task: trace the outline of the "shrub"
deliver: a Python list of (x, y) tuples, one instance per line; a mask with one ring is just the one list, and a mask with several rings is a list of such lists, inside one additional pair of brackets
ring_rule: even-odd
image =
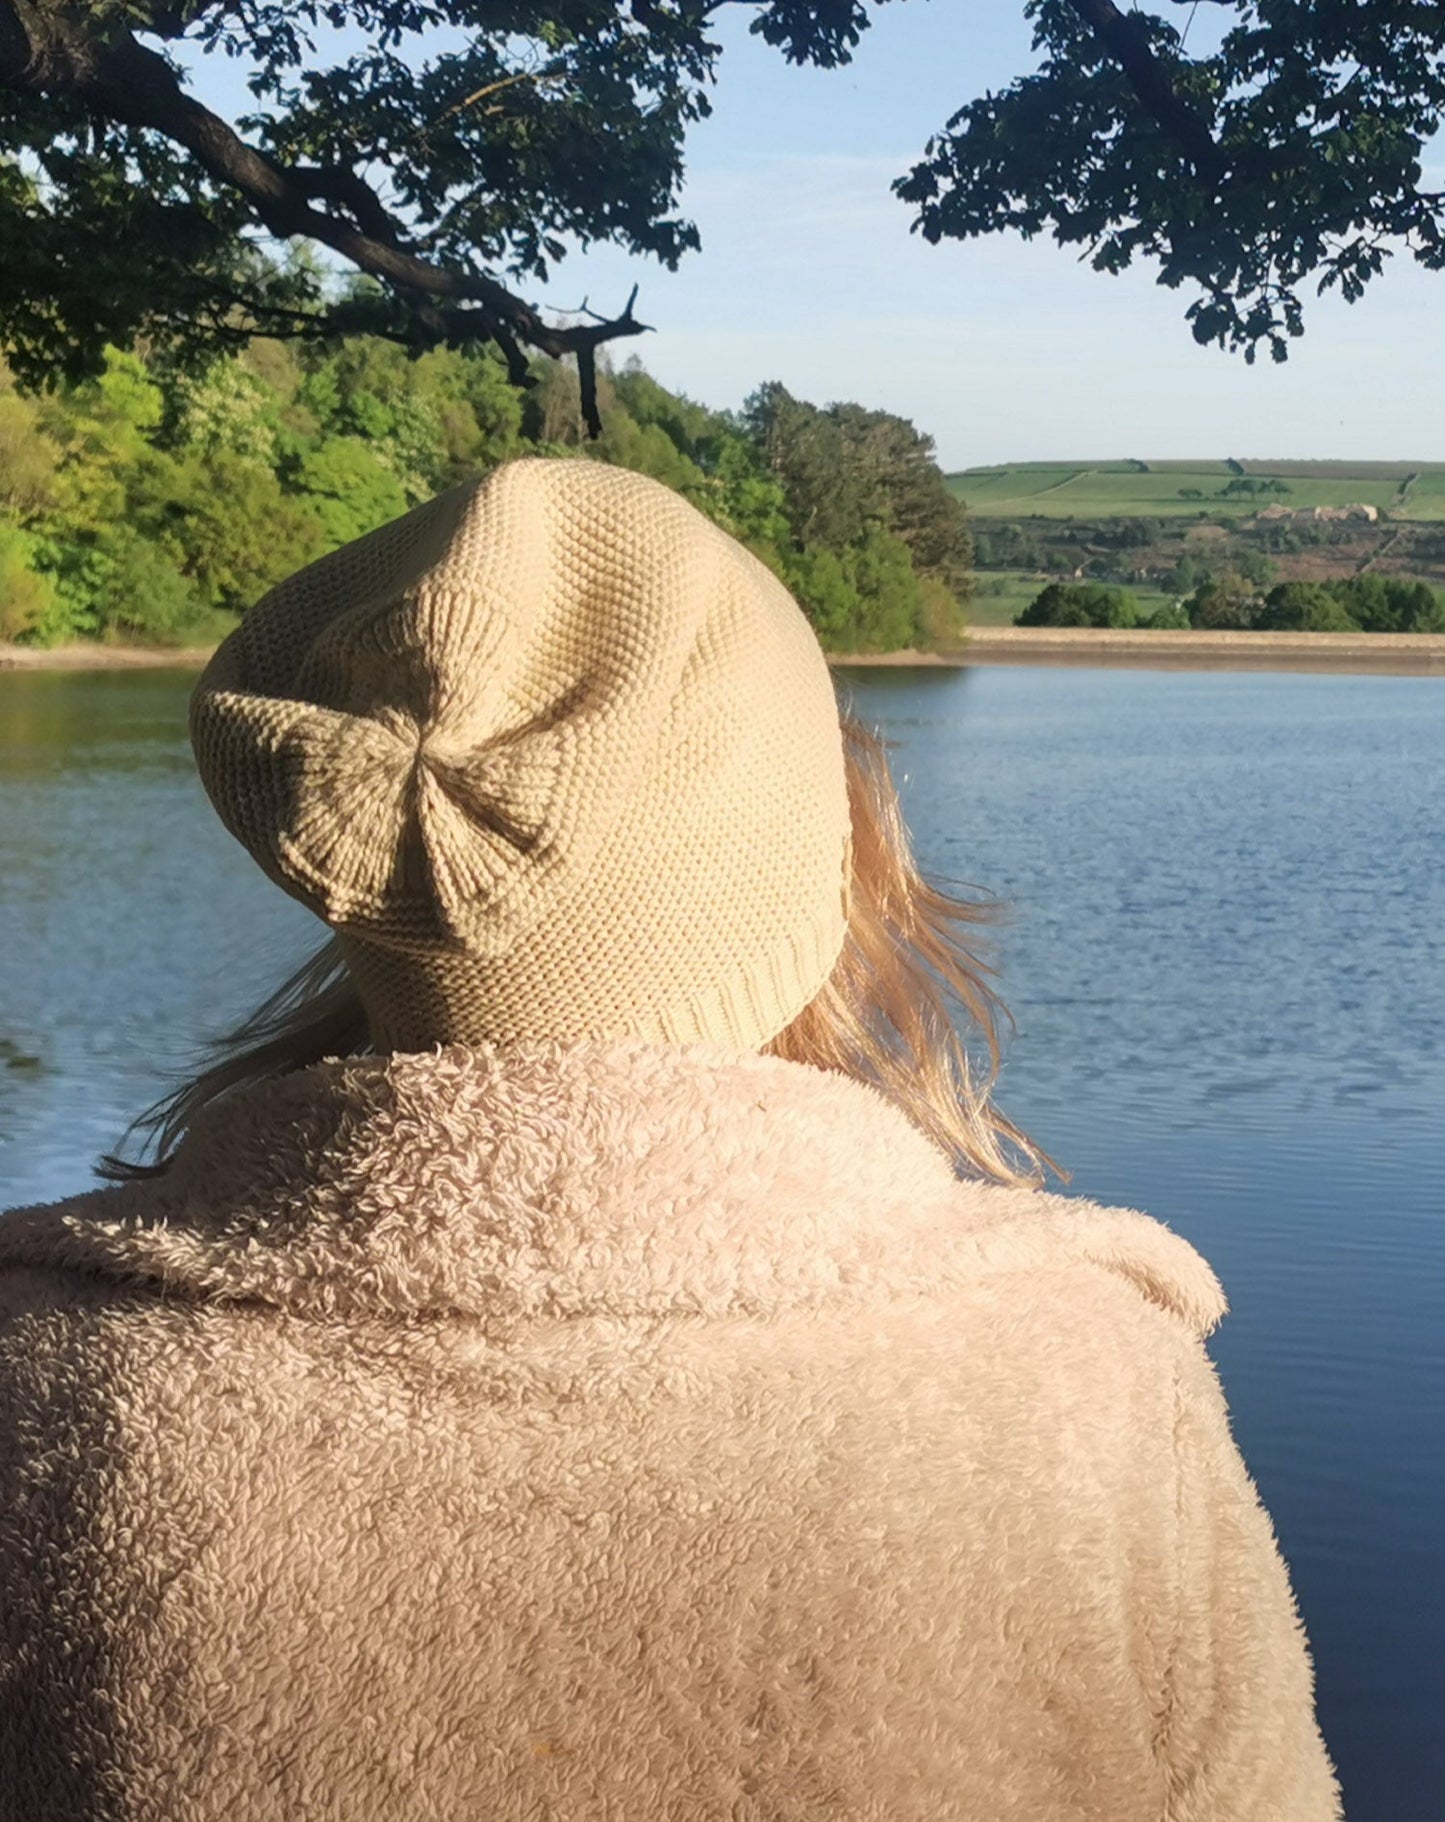
[(1185, 610), (1191, 627), (1209, 630), (1250, 630), (1254, 625), (1260, 602), (1251, 587), (1238, 576), (1227, 575), (1204, 583), (1185, 603)]
[(1201, 574), (1199, 567), (1192, 556), (1186, 552), (1178, 559), (1170, 576), (1169, 583), (1175, 593), (1181, 596), (1187, 596), (1207, 577)]
[(15, 526), (0, 524), (0, 639), (13, 640), (36, 636), (53, 616), (56, 603), (54, 585), (49, 576), (37, 572), (33, 562), (39, 542), (35, 535)]
[(199, 606), (193, 588), (160, 550), (125, 527), (118, 527), (102, 548), (108, 567), (104, 597), (98, 604), (97, 616), (102, 636), (111, 639), (146, 639), (162, 645), (179, 644), (198, 618)]
[(1050, 582), (1014, 620), (1014, 626), (1138, 626), (1139, 604), (1121, 588), (1106, 588), (1095, 582)]
[(1363, 630), (1371, 632), (1414, 632), (1445, 631), (1445, 611), (1437, 594), (1427, 583), (1407, 579), (1365, 574), (1329, 584), (1329, 591)]
[(1359, 626), (1332, 591), (1324, 585), (1298, 581), (1282, 584), (1271, 590), (1257, 616), (1255, 623), (1261, 630), (1340, 631), (1359, 631)]
[(1251, 584), (1257, 589), (1266, 589), (1274, 582), (1276, 574), (1275, 564), (1260, 551), (1245, 548), (1238, 551), (1234, 558), (1235, 572), (1245, 581)]
[(945, 646), (959, 642), (965, 635), (967, 618), (964, 605), (942, 580), (932, 575), (919, 578), (919, 616), (924, 647)]
[(920, 633), (921, 606), (919, 584), (906, 544), (893, 534), (874, 527), (860, 543), (845, 554), (845, 567), (860, 603), (854, 649), (881, 651), (898, 650), (916, 646)]
[(831, 550), (819, 549), (790, 554), (785, 579), (805, 611), (825, 650), (857, 650), (857, 624), (861, 610), (857, 591), (839, 556)]

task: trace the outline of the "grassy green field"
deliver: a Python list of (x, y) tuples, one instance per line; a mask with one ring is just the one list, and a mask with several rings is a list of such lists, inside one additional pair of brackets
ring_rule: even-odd
[[(1204, 513), (1245, 518), (1274, 503), (1299, 511), (1317, 506), (1373, 505), (1384, 515), (1416, 521), (1445, 521), (1445, 464), (1241, 461), (1246, 479), (1280, 479), (1289, 493), (1218, 497), (1236, 475), (1225, 461), (1139, 463), (1122, 461), (1071, 464), (1055, 462), (970, 469), (947, 477), (950, 486), (980, 518), (1187, 517)], [(1199, 498), (1180, 498), (1181, 490), (1199, 493)]]
[(1405, 516), (1414, 519), (1445, 520), (1445, 469), (1434, 469), (1421, 472), (1416, 480), (1409, 486), (1405, 499)]
[(1016, 571), (991, 571), (976, 574), (974, 591), (969, 601), (966, 615), (968, 624), (980, 626), (1011, 625), (1016, 617), (1035, 597), (1046, 584), (1048, 577)]

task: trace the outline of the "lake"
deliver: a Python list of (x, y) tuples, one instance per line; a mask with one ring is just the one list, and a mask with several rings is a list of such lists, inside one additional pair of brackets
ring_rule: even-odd
[[(1321, 1720), (1356, 1822), (1436, 1822), (1445, 1784), (1445, 1070), (1445, 678), (1038, 668), (841, 670), (855, 712), (884, 731), (923, 869), (997, 893), (1012, 909), (997, 941), (1003, 991), (1017, 1019), (996, 1098), (1072, 1174), (1071, 1191), (1152, 1212), (1192, 1240), (1219, 1271), (1233, 1308), (1214, 1343), (1242, 1449), (1273, 1515), (1315, 1649)], [(0, 673), (0, 1208), (85, 1188), (91, 1161), (162, 1086), (155, 1068), (184, 1066), (191, 1040), (248, 1010), (317, 941), (321, 926), (269, 885), (214, 818), (193, 775), (183, 726), (190, 673)]]

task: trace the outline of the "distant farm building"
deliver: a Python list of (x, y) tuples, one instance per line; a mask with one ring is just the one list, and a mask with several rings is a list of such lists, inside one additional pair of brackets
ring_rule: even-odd
[(1317, 506), (1312, 508), (1292, 509), (1280, 504), (1272, 504), (1255, 514), (1256, 520), (1262, 522), (1294, 521), (1299, 522), (1345, 521), (1356, 520), (1375, 522), (1380, 518), (1379, 508), (1370, 503), (1351, 503), (1339, 507)]

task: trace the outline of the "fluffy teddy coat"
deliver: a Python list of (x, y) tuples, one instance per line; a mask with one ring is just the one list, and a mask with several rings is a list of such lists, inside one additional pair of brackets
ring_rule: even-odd
[(0, 1219), (0, 1818), (21, 1822), (987, 1822), (1329, 1822), (1341, 1812), (1314, 1717), (1308, 1652), (1269, 1523), (1238, 1454), (1203, 1339), (1225, 1308), (1214, 1275), (1188, 1244), (1138, 1213), (956, 1180), (946, 1158), (877, 1091), (837, 1074), (710, 1046), (630, 1042), (448, 1050), (315, 1066), (216, 1104), (196, 1123), (167, 1175)]

